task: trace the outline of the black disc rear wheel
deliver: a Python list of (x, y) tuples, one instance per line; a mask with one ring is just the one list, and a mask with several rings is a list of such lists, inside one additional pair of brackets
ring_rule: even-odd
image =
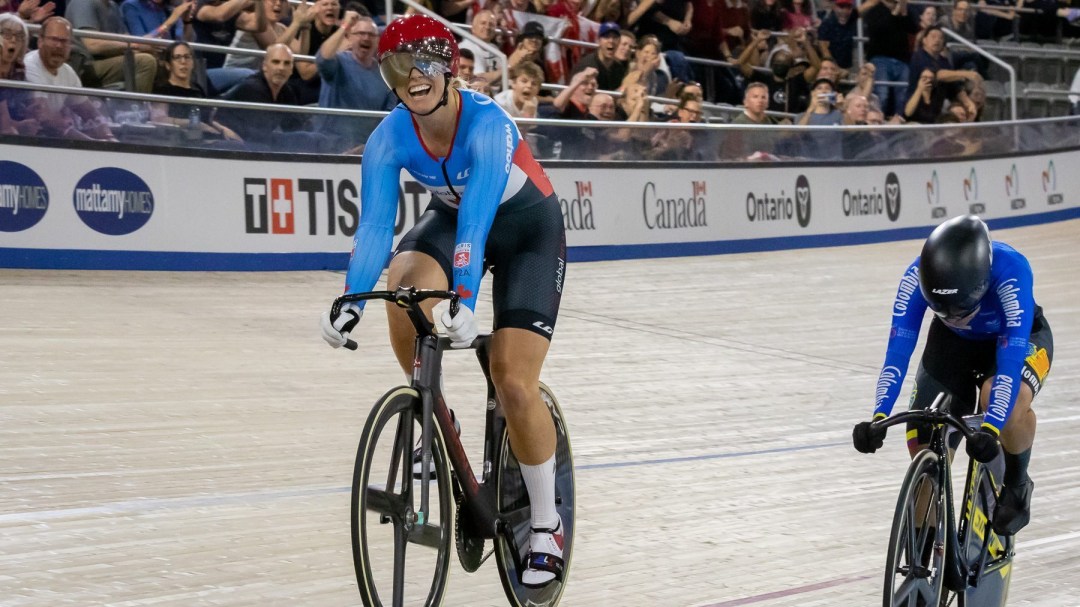
[(524, 587), (521, 582), (522, 565), (529, 547), (530, 525), (529, 499), (521, 474), (518, 462), (511, 451), (507, 433), (503, 433), (498, 468), (497, 505), (500, 518), (507, 523), (506, 532), (497, 534), (495, 554), (505, 593), (513, 607), (552, 607), (558, 604), (566, 585), (570, 570), (575, 524), (575, 496), (573, 456), (563, 412), (550, 389), (541, 383), (541, 397), (550, 412), (555, 425), (556, 439), (556, 469), (555, 474), (556, 508), (561, 518), (564, 531), (563, 559), (564, 569), (562, 580), (555, 580), (541, 588)]

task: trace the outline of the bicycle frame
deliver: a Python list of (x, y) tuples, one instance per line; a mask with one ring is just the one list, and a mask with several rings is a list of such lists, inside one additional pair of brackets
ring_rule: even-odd
[[(937, 472), (946, 527), (945, 587), (954, 592), (963, 593), (978, 586), (985, 573), (1001, 569), (1010, 563), (1013, 555), (1011, 538), (1006, 538), (1000, 547), (994, 546), (999, 554), (991, 555), (991, 533), (987, 532), (989, 517), (987, 512), (979, 512), (976, 500), (977, 492), (983, 489), (983, 484), (989, 481), (989, 494), (996, 500), (997, 484), (1000, 474), (1000, 457), (989, 464), (983, 464), (974, 460), (969, 461), (964, 493), (962, 515), (957, 523), (951, 472), (952, 454), (959, 445), (961, 437), (968, 440), (982, 422), (982, 415), (958, 417), (948, 409), (952, 398), (941, 392), (927, 409), (906, 411), (873, 423), (876, 427), (883, 428), (908, 422), (930, 423), (933, 428), (928, 449), (935, 453), (943, 464), (939, 466)], [(961, 540), (965, 551), (969, 544), (971, 531), (976, 533), (982, 541), (977, 562), (970, 563), (967, 552), (962, 552)], [(982, 530), (968, 527), (968, 520), (980, 520)], [(987, 481), (978, 474), (984, 466), (991, 478)]]
[[(490, 334), (480, 335), (469, 347), (456, 349), (474, 349), (487, 383), (487, 406), (484, 441), (483, 477), (478, 481), (455, 427), (452, 416), (441, 391), (442, 354), (451, 347), (451, 339), (436, 334), (434, 325), (419, 307), (421, 301), (432, 298), (450, 299), (452, 313), (456, 312), (460, 296), (450, 291), (420, 291), (413, 288), (399, 288), (398, 290), (344, 295), (336, 300), (331, 312), (336, 315), (344, 303), (375, 299), (390, 301), (404, 308), (416, 330), (413, 365), (409, 387), (417, 391), (421, 399), (421, 478), (427, 478), (431, 470), (432, 459), (431, 442), (433, 420), (439, 424), (448, 458), (453, 468), (462, 497), (460, 508), (464, 508), (467, 515), (461, 518), (475, 535), (489, 540), (505, 528), (495, 509), (495, 487), (493, 482), (488, 482), (500, 448), (499, 441), (506, 423), (496, 396), (489, 368)], [(416, 513), (417, 523), (424, 524), (429, 510), (430, 483), (420, 483), (420, 507)], [(345, 346), (355, 350), (355, 343), (350, 340)]]

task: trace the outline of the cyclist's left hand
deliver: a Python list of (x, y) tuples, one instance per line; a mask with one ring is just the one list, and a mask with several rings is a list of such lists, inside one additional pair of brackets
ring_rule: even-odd
[(997, 456), (998, 452), (998, 439), (996, 435), (990, 431), (985, 429), (980, 429), (967, 439), (966, 446), (966, 452), (972, 458), (980, 462), (985, 463), (989, 462)]
[(441, 316), (441, 322), (446, 328), (447, 335), (452, 339), (451, 348), (469, 348), (478, 335), (478, 331), (473, 311), (464, 305), (460, 305), (456, 315), (452, 316), (448, 308)]

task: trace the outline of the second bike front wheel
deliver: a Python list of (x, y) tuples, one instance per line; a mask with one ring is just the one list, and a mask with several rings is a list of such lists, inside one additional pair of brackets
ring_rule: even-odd
[(939, 478), (939, 466), (948, 464), (940, 461), (937, 454), (927, 449), (917, 454), (910, 464), (899, 493), (891, 530), (885, 571), (883, 607), (938, 607), (941, 602), (945, 569), (946, 543), (944, 539), (947, 527)]
[[(372, 408), (359, 443), (352, 484), (351, 523), (353, 557), (358, 587), (364, 605), (368, 607), (437, 606), (441, 604), (449, 572), (454, 507), (451, 492), (451, 475), (439, 425), (433, 422), (431, 480), (414, 479), (412, 449), (421, 436), (420, 418), (421, 404), (418, 392), (402, 386), (388, 393)], [(429, 491), (428, 512), (421, 512), (421, 487), (426, 481)]]

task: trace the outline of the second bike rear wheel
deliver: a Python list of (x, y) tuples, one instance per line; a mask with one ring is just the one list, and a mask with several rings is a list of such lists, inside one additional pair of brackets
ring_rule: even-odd
[[(941, 604), (946, 554), (944, 537), (946, 525), (938, 467), (947, 464), (939, 461), (938, 455), (930, 450), (923, 450), (912, 460), (900, 490), (891, 530), (886, 565), (883, 603), (884, 607), (937, 607)], [(935, 517), (936, 524), (930, 525), (926, 522)]]
[(497, 471), (497, 506), (499, 515), (509, 527), (508, 532), (513, 537), (511, 542), (503, 532), (495, 535), (495, 554), (505, 594), (513, 607), (553, 607), (559, 603), (569, 576), (575, 527), (575, 494), (573, 456), (563, 412), (550, 389), (541, 382), (540, 388), (542, 400), (549, 410), (555, 425), (556, 439), (556, 467), (555, 476), (556, 508), (561, 518), (564, 531), (563, 557), (564, 567), (562, 580), (555, 580), (540, 588), (529, 588), (521, 584), (522, 565), (528, 550), (531, 531), (528, 494), (522, 478), (518, 461), (511, 451), (507, 432), (503, 433)]
[[(411, 388), (401, 387), (387, 393), (371, 410), (358, 447), (352, 485), (351, 522), (353, 557), (358, 587), (364, 605), (368, 607), (409, 606), (435, 607), (441, 604), (449, 572), (454, 507), (451, 492), (451, 476), (439, 426), (434, 421), (431, 445), (433, 480), (414, 480), (412, 454), (414, 445), (421, 435), (420, 419), (421, 403), (418, 393)], [(424, 482), (429, 483), (429, 507), (425, 516), (420, 518), (421, 488)]]

